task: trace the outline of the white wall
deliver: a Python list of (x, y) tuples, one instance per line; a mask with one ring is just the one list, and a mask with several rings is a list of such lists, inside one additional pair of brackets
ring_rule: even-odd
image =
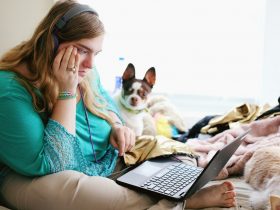
[[(261, 104), (268, 103), (274, 106), (280, 93), (280, 85), (277, 85), (280, 77), (280, 19), (280, 0), (245, 0), (237, 1), (232, 0), (166, 1), (148, 0), (136, 1), (122, 0), (116, 1), (109, 7), (105, 0), (79, 0), (83, 2), (91, 4), (99, 13), (107, 29), (107, 34), (104, 46), (104, 51), (97, 60), (99, 66), (105, 76), (104, 83), (112, 90), (114, 80), (109, 76), (118, 71), (117, 56), (124, 56), (127, 62), (136, 63), (136, 69), (139, 76), (143, 76), (145, 70), (152, 65), (156, 65), (158, 79), (154, 91), (185, 94), (203, 95), (203, 90), (208, 89), (219, 104), (224, 104), (233, 99), (233, 105), (238, 101), (232, 98), (238, 98)], [(163, 52), (160, 57), (156, 54), (159, 49)], [(210, 81), (219, 85), (215, 88)], [(220, 73), (216, 73), (216, 69), (220, 69)], [(138, 10), (133, 9), (136, 4)], [(179, 28), (186, 27), (186, 31)], [(171, 10), (176, 12), (170, 15)], [(175, 81), (175, 84), (169, 83)]]
[[(47, 12), (55, 0), (1, 0), (0, 3), (0, 56), (7, 50), (30, 36), (37, 24)], [(280, 0), (266, 0), (266, 5), (264, 5), (266, 14), (265, 19), (264, 48), (263, 56), (263, 61), (256, 61), (259, 62), (263, 62), (261, 77), (261, 84), (256, 87), (259, 92), (258, 98), (255, 100), (258, 102), (268, 102), (275, 105), (280, 92), (280, 87), (278, 80), (280, 77), (280, 61), (279, 57), (280, 53)], [(184, 108), (190, 104), (197, 108), (196, 104), (201, 104), (206, 103), (210, 100), (206, 99), (201, 102), (195, 99), (191, 103), (184, 101), (179, 103), (183, 104)], [(218, 99), (218, 105), (226, 104), (227, 98)], [(112, 73), (113, 69), (109, 69), (109, 76), (103, 77), (103, 80), (110, 80), (109, 77)], [(103, 10), (97, 6), (97, 10), (102, 18)], [(128, 26), (122, 26), (122, 30), (128, 30), (132, 27)], [(106, 42), (104, 51), (110, 51), (110, 46), (106, 47)], [(147, 31), (145, 36), (149, 36), (150, 31)], [(171, 51), (167, 58), (173, 56)], [(121, 40), (124, 42), (129, 42), (132, 40)], [(112, 60), (107, 60), (107, 62), (116, 62)], [(118, 14), (111, 14), (115, 16), (116, 18)], [(157, 12), (153, 11), (156, 17)], [(145, 14), (145, 10), (140, 12)], [(169, 70), (173, 73), (174, 69)], [(238, 85), (239, 81), (234, 83)], [(171, 36), (169, 40), (173, 40)], [(206, 105), (202, 107), (207, 107), (207, 104)], [(178, 37), (174, 37), (175, 40)], [(142, 67), (138, 67), (139, 70)], [(250, 79), (250, 77), (244, 79)], [(96, 2), (92, 0), (93, 3)]]
[(112, 2), (109, 6), (105, 0), (79, 0), (92, 5), (98, 11), (107, 31), (104, 49), (96, 61), (105, 78), (104, 83), (109, 89), (113, 88), (113, 79), (111, 75), (120, 75), (117, 60), (119, 56), (125, 57), (125, 63), (131, 62), (135, 64), (137, 76), (141, 77), (150, 66), (155, 66), (157, 73), (157, 81), (154, 87), (154, 91), (172, 94), (193, 95), (233, 98), (254, 98), (259, 97), (260, 93), (261, 72), (263, 68), (265, 7), (266, 0), (200, 0), (196, 1), (190, 0), (143, 0), (139, 1), (121, 0)]
[[(126, 58), (126, 62), (132, 62), (136, 64), (137, 76), (142, 77), (149, 66), (156, 65), (158, 79), (154, 91), (165, 92), (170, 91), (168, 95), (186, 116), (194, 115), (219, 114), (245, 102), (262, 105), (268, 103), (272, 106), (276, 105), (280, 90), (278, 82), (280, 72), (279, 68), (280, 62), (279, 56), (280, 44), (280, 0), (214, 0), (210, 1), (204, 0), (195, 1), (187, 0), (179, 1), (157, 0), (151, 1), (147, 0), (137, 1), (121, 0), (113, 2), (109, 8), (105, 0), (79, 0), (82, 2), (91, 4), (100, 14), (107, 30), (104, 50), (97, 59), (98, 67), (101, 69), (104, 83), (109, 89), (113, 88), (113, 79), (111, 75), (115, 75), (119, 70), (117, 59), (120, 55)], [(200, 94), (206, 89), (211, 92), (210, 96)], [(210, 82), (218, 84), (215, 88)], [(157, 54), (159, 48), (161, 55)], [(182, 26), (187, 30), (181, 30)], [(135, 5), (138, 10), (134, 9)]]
[(53, 4), (53, 0), (0, 0), (0, 38), (1, 36), (0, 43), (0, 56), (6, 51), (12, 47), (13, 47), (31, 36), (35, 28), (39, 22), (48, 11)]
[(262, 79), (263, 83), (262, 92), (262, 100), (272, 102), (277, 103), (277, 99), (280, 95), (280, 81), (279, 83), (280, 77), (280, 0), (267, 0), (266, 14), (265, 35), (264, 63)]

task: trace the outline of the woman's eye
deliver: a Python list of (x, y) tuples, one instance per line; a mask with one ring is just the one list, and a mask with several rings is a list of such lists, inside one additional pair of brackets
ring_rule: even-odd
[(95, 55), (96, 56), (101, 52), (97, 52), (93, 54)]
[(79, 48), (77, 48), (78, 53), (81, 54), (87, 54), (88, 52), (89, 51)]

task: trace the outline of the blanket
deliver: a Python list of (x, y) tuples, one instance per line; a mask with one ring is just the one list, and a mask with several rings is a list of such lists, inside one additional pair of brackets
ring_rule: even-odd
[(215, 136), (205, 140), (192, 139), (188, 139), (187, 144), (199, 155), (198, 164), (201, 167), (205, 167), (217, 151), (223, 147), (227, 144), (233, 141), (235, 137), (246, 131), (247, 129), (251, 128), (250, 132), (244, 139), (240, 146), (228, 162), (225, 167), (218, 176), (217, 179), (222, 179), (226, 178), (231, 175), (241, 175), (243, 172), (246, 163), (250, 158), (256, 149), (269, 146), (280, 146), (280, 116), (276, 116), (276, 117), (254, 121), (248, 124), (245, 124), (235, 128), (227, 130)]
[(124, 161), (127, 166), (128, 166), (143, 162), (144, 160), (151, 159), (156, 157), (174, 155), (180, 155), (187, 156), (192, 158), (196, 158), (196, 156), (193, 151), (189, 146), (185, 144), (168, 138), (164, 136), (154, 136), (144, 135), (139, 137), (138, 137), (134, 146), (131, 151), (126, 152), (124, 156)]

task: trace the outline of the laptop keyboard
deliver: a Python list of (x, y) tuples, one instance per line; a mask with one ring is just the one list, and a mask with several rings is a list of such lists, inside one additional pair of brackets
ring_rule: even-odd
[(194, 181), (199, 175), (203, 169), (195, 167), (181, 163), (174, 163), (167, 168), (161, 171), (157, 174), (145, 182), (141, 187), (154, 191), (167, 195), (171, 195), (170, 196), (174, 195), (181, 190)]

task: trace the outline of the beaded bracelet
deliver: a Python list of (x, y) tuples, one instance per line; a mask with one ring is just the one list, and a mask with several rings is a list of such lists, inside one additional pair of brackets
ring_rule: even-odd
[(124, 126), (125, 125), (121, 122), (117, 121), (112, 123), (114, 124), (112, 125), (120, 125)]
[(74, 93), (74, 94), (68, 91), (63, 91), (59, 92), (59, 94), (58, 99), (61, 100), (71, 99), (76, 98), (76, 93)]

